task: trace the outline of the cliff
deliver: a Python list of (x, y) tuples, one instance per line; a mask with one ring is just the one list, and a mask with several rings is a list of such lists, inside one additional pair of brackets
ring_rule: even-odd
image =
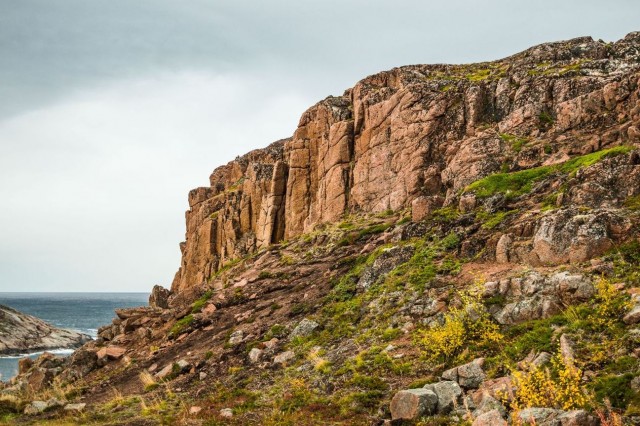
[(11, 308), (0, 305), (0, 355), (14, 355), (23, 354), (31, 352), (65, 348), (66, 349), (76, 348), (91, 340), (89, 336), (79, 333), (54, 327), (39, 319), (32, 316), (21, 313)]
[[(99, 330), (99, 337), (56, 365), (47, 357), (26, 368), (0, 395), (8, 412), (30, 414), (32, 420), (130, 424), (385, 424), (562, 425), (635, 424), (640, 416), (640, 163), (640, 33), (632, 33), (615, 44), (585, 38), (540, 45), (499, 61), (462, 65), (420, 65), (400, 67), (365, 78), (341, 96), (327, 98), (305, 111), (293, 136), (240, 157), (211, 173), (209, 186), (190, 191), (181, 263), (170, 290), (155, 286), (148, 307), (116, 311), (117, 317)], [(58, 410), (44, 400), (62, 388), (55, 397), (85, 405), (86, 411)], [(49, 379), (32, 384), (26, 379), (35, 371), (47, 372)]]
[[(290, 239), (313, 230), (318, 224), (337, 221), (346, 213), (374, 213), (411, 207), (418, 211), (433, 202), (447, 206), (458, 203), (460, 192), (468, 185), (492, 173), (521, 170), (564, 161), (571, 157), (638, 140), (638, 33), (633, 33), (617, 43), (605, 43), (588, 37), (537, 46), (503, 60), (471, 65), (422, 65), (401, 67), (365, 78), (342, 96), (326, 98), (303, 113), (293, 137), (251, 152), (212, 172), (209, 187), (193, 189), (189, 195), (190, 210), (186, 214), (186, 241), (181, 244), (182, 262), (171, 287), (174, 293), (206, 284), (213, 274), (229, 262), (284, 239)], [(622, 200), (631, 189), (626, 184), (615, 193)], [(573, 201), (565, 198), (565, 206)]]

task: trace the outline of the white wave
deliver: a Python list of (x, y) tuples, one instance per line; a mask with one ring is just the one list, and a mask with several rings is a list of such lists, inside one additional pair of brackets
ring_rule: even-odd
[(52, 349), (44, 351), (40, 351), (24, 353), (15, 355), (4, 356), (0, 356), (0, 359), (20, 359), (25, 357), (29, 357), (43, 354), (45, 352), (51, 353), (57, 355), (69, 355), (73, 353), (74, 349), (59, 348), (61, 349)]

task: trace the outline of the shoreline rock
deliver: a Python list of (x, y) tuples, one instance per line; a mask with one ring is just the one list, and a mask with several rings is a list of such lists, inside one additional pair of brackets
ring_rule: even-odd
[(0, 305), (0, 356), (17, 356), (57, 349), (74, 349), (93, 339), (88, 335), (55, 327), (38, 318), (25, 314), (6, 306)]

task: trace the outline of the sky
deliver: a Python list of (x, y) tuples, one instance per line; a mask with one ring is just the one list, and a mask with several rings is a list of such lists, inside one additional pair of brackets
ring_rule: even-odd
[(329, 95), (338, 95), (368, 75), (397, 66), (421, 63), (462, 63), (498, 59), (540, 43), (587, 35), (612, 42), (640, 29), (640, 3), (636, 0), (539, 0), (535, 2), (507, 0), (464, 1), (372, 0), (188, 0), (0, 0), (0, 291), (91, 291), (110, 292), (149, 291), (155, 283), (169, 287), (180, 262), (179, 242), (184, 240), (187, 193), (192, 188), (207, 185), (211, 170), (252, 149), (293, 134), (303, 110)]

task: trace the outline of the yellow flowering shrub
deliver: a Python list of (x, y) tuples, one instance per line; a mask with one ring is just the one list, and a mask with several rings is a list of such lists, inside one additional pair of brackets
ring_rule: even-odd
[(477, 286), (459, 294), (461, 306), (452, 308), (445, 314), (443, 324), (421, 331), (420, 341), (428, 360), (432, 362), (449, 360), (462, 354), (466, 348), (472, 345), (481, 348), (495, 346), (503, 341), (504, 337), (500, 331), (499, 326), (491, 318), (479, 301), (479, 290)]
[(602, 330), (607, 330), (613, 327), (620, 321), (620, 317), (629, 309), (631, 308), (631, 304), (628, 298), (621, 294), (608, 279), (602, 278), (596, 282), (596, 294), (593, 314), (588, 319), (597, 327)]
[(552, 367), (554, 375), (549, 368), (533, 367), (528, 371), (514, 371), (512, 375), (516, 390), (511, 406), (514, 411), (529, 407), (550, 407), (568, 410), (586, 407), (589, 398), (581, 384), (582, 371), (571, 362), (565, 361), (558, 355), (552, 359)]

